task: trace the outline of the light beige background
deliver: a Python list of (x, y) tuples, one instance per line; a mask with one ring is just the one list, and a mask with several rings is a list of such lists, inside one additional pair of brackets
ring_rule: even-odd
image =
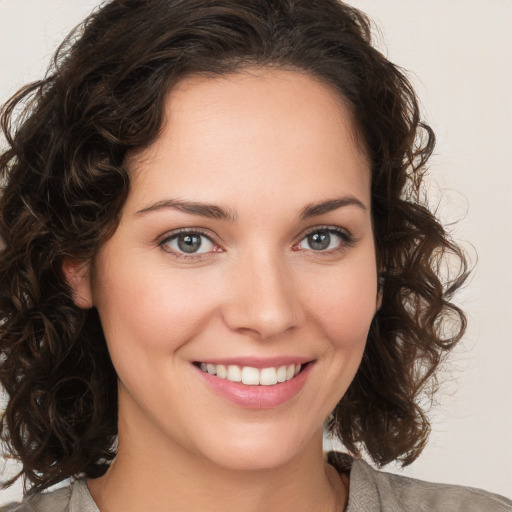
[[(391, 60), (414, 72), (411, 76), (421, 97), (427, 119), (437, 132), (438, 144), (431, 166), (433, 182), (443, 218), (448, 221), (466, 216), (454, 229), (457, 238), (471, 242), (478, 253), (479, 261), (472, 281), (459, 300), (469, 313), (470, 326), (464, 343), (452, 357), (452, 370), (439, 397), (439, 403), (431, 412), (433, 428), (430, 444), (418, 461), (404, 471), (408, 475), (429, 480), (477, 486), (512, 497), (512, 337), (510, 331), (512, 312), (512, 33), (512, 0), (350, 0), (351, 4), (367, 12), (380, 27), (379, 46)], [(93, 0), (0, 0), (0, 104), (26, 82), (41, 77), (54, 49), (66, 33), (100, 2)], [(21, 487), (0, 491), (0, 504), (21, 497)]]

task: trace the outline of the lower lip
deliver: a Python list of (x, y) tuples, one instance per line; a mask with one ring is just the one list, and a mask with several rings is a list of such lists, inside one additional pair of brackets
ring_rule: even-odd
[(288, 381), (269, 386), (259, 385), (246, 385), (238, 382), (234, 382), (220, 378), (205, 372), (194, 366), (195, 369), (211, 389), (237, 406), (253, 409), (268, 409), (277, 407), (284, 404), (289, 401), (299, 393), (303, 387), (314, 363), (310, 362), (302, 370), (298, 375)]

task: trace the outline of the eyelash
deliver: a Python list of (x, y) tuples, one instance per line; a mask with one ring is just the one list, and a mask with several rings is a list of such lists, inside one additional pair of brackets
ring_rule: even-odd
[[(338, 227), (326, 225), (321, 225), (309, 229), (303, 234), (301, 239), (293, 246), (294, 250), (300, 251), (301, 250), (308, 250), (313, 254), (318, 256), (325, 255), (331, 255), (345, 250), (355, 244), (355, 237), (346, 230)], [(311, 235), (320, 232), (326, 232), (330, 235), (334, 234), (341, 239), (340, 243), (334, 248), (327, 250), (301, 249), (297, 247)]]
[[(355, 241), (354, 237), (347, 231), (338, 227), (330, 226), (316, 226), (307, 230), (298, 242), (293, 245), (293, 250), (297, 251), (306, 250), (310, 251), (316, 255), (330, 255), (344, 250), (354, 245)], [(224, 252), (216, 250), (198, 253), (191, 253), (181, 252), (170, 248), (166, 245), (177, 239), (180, 235), (185, 234), (193, 236), (199, 236), (207, 239), (215, 248), (219, 247), (213, 240), (210, 233), (199, 228), (183, 228), (166, 235), (158, 242), (158, 247), (177, 258), (189, 259), (196, 259), (208, 257), (217, 252)], [(301, 249), (297, 247), (311, 235), (319, 232), (326, 232), (331, 235), (333, 234), (342, 240), (337, 247), (327, 250)]]
[(194, 236), (195, 235), (206, 239), (217, 248), (218, 246), (213, 240), (210, 233), (200, 228), (182, 228), (164, 236), (158, 243), (158, 246), (162, 248), (165, 252), (172, 254), (175, 258), (190, 259), (195, 259), (208, 257), (214, 253), (223, 251), (212, 251), (197, 253), (186, 253), (177, 251), (165, 246), (174, 240), (175, 240), (181, 235), (185, 234)]

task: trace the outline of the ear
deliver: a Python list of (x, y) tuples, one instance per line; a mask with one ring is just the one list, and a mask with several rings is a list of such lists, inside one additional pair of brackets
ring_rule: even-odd
[(73, 293), (73, 300), (78, 307), (84, 309), (89, 309), (93, 307), (93, 299), (92, 286), (90, 272), (90, 262), (81, 262), (67, 258), (63, 260), (62, 269), (64, 276)]
[(377, 297), (376, 302), (376, 311), (379, 311), (382, 305), (383, 293), (384, 282), (384, 278), (381, 276), (379, 276), (378, 281)]

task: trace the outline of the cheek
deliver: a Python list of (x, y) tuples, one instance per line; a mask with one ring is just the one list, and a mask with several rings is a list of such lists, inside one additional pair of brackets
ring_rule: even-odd
[(357, 346), (361, 347), (365, 344), (369, 328), (377, 309), (377, 280), (372, 259), (368, 265), (348, 265), (323, 275), (316, 275), (315, 283), (308, 284), (309, 294), (310, 313), (321, 326), (323, 331), (333, 344), (340, 345), (347, 348)]
[(208, 316), (206, 313), (214, 308), (213, 287), (205, 287), (203, 279), (199, 276), (191, 278), (190, 273), (180, 273), (164, 271), (148, 271), (133, 264), (129, 269), (112, 268), (102, 273), (103, 279), (97, 288), (95, 299), (107, 341), (113, 357), (119, 352), (124, 359), (129, 352), (138, 357), (146, 351), (149, 358), (151, 352), (158, 354), (176, 350), (193, 337)]

